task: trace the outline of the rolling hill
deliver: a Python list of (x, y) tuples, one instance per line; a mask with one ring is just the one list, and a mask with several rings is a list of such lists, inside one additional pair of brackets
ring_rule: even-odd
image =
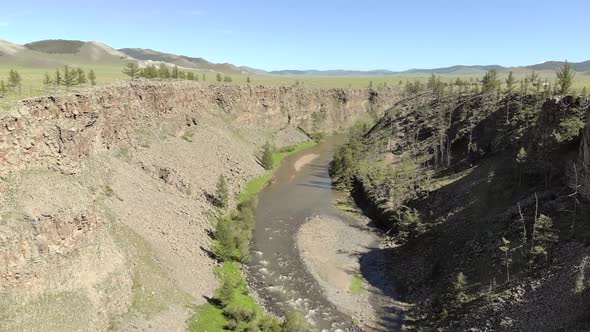
[[(521, 76), (535, 69), (543, 76), (550, 77), (564, 63), (560, 61), (549, 61), (533, 65), (513, 67), (506, 67), (498, 65), (458, 65), (447, 67), (428, 69), (411, 69), (403, 71), (393, 71), (382, 69), (362, 71), (358, 70), (283, 70), (267, 71), (246, 66), (239, 67), (230, 63), (214, 63), (200, 57), (193, 57), (162, 52), (150, 49), (138, 48), (124, 48), (117, 50), (105, 44), (93, 41), (63, 40), (45, 40), (33, 42), (22, 45), (0, 40), (0, 65), (33, 68), (50, 68), (67, 64), (73, 66), (106, 65), (119, 67), (130, 61), (136, 61), (142, 65), (153, 64), (158, 65), (162, 63), (170, 66), (175, 65), (188, 69), (216, 72), (232, 75), (253, 75), (319, 77), (381, 77), (390, 76), (413, 77), (422, 77), (434, 74), (444, 76), (466, 76), (477, 77), (492, 69), (496, 69), (501, 73), (512, 71)], [(575, 70), (586, 77), (590, 72), (590, 60), (571, 64)]]
[(251, 74), (252, 72), (228, 63), (219, 64), (210, 62), (200, 57), (192, 57), (161, 52), (149, 49), (135, 48), (125, 48), (118, 50), (121, 52), (129, 56), (138, 60), (170, 63), (180, 67), (226, 73), (227, 74)]
[(82, 65), (95, 64), (106, 65), (104, 64), (122, 65), (126, 62), (135, 60), (128, 56), (102, 43), (93, 41), (89, 42), (62, 40), (47, 40), (29, 43), (24, 45), (15, 44), (7, 41), (0, 40), (0, 64), (15, 65), (25, 67), (52, 67), (64, 65)]

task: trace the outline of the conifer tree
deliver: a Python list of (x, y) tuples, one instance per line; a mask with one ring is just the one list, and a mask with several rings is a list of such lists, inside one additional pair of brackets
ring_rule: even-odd
[(77, 76), (77, 84), (86, 84), (87, 82), (86, 74), (82, 68), (78, 68), (76, 72)]
[(574, 81), (575, 73), (570, 63), (566, 60), (563, 66), (556, 72), (558, 83), (558, 93), (561, 95), (566, 95), (569, 93)]
[(88, 74), (88, 78), (90, 82), (91, 85), (94, 86), (96, 85), (96, 75), (93, 69), (91, 69)]
[(216, 76), (217, 82), (221, 82), (223, 78), (222, 77), (221, 73), (217, 73)]
[(497, 87), (500, 83), (500, 82), (497, 77), (497, 71), (496, 69), (492, 69), (485, 74), (482, 80), (482, 92), (494, 92), (497, 88)]
[(7, 88), (6, 84), (4, 80), (0, 80), (0, 95), (4, 96), (7, 92), (8, 91)]
[(58, 69), (56, 69), (55, 78), (55, 84), (58, 86), (62, 85), (63, 81), (61, 74), (58, 67)]
[(175, 79), (179, 79), (179, 69), (177, 65), (176, 64), (173, 68), (172, 73), (172, 78)]
[(263, 154), (261, 160), (262, 166), (267, 170), (272, 170), (274, 165), (273, 164), (273, 150), (271, 145), (267, 142), (264, 147)]
[(454, 294), (454, 300), (458, 305), (462, 305), (468, 302), (469, 298), (466, 292), (467, 292), (467, 280), (463, 272), (459, 272), (457, 276), (457, 278), (453, 286)]
[(226, 178), (224, 175), (220, 175), (217, 182), (216, 187), (215, 199), (217, 204), (216, 205), (221, 208), (225, 208), (228, 206), (229, 200), (229, 191)]
[(69, 88), (77, 84), (77, 72), (78, 71), (70, 69), (67, 65), (65, 67), (64, 65), (63, 85), (67, 88)]
[(46, 72), (44, 75), (43, 81), (43, 84), (46, 88), (53, 83), (53, 81), (50, 75)]
[(506, 91), (509, 95), (512, 94), (515, 81), (514, 78), (513, 73), (514, 72), (510, 71), (508, 77), (505, 82), (507, 87)]
[(19, 96), (21, 94), (22, 82), (22, 78), (18, 71), (11, 69), (9, 72), (8, 83), (8, 87), (12, 89), (14, 89), (18, 88), (19, 92)]
[(139, 78), (140, 69), (137, 63), (133, 62), (129, 63), (128, 62), (126, 66), (122, 71), (123, 73), (131, 78), (131, 80), (135, 80), (138, 76)]

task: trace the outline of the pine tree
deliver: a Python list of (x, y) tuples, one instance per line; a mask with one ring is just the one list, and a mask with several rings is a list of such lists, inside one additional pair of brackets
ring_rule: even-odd
[(191, 81), (195, 79), (194, 74), (193, 72), (188, 72), (186, 75), (186, 79), (188, 80), (192, 80)]
[(176, 64), (173, 68), (172, 73), (172, 78), (175, 79), (179, 79), (179, 69), (177, 65)]
[(507, 79), (506, 80), (507, 89), (506, 91), (508, 95), (512, 94), (515, 81), (513, 76), (513, 72), (511, 71), (510, 71)]
[(466, 292), (467, 292), (467, 280), (463, 272), (459, 272), (457, 276), (457, 278), (453, 286), (454, 294), (454, 300), (458, 305), (462, 305), (468, 302), (469, 298)]
[(498, 85), (500, 84), (500, 82), (497, 77), (497, 71), (496, 69), (492, 69), (485, 74), (482, 80), (482, 92), (492, 92), (496, 90)]
[(250, 84), (251, 82), (251, 80), (249, 76), (248, 75), (246, 80), (247, 84)]
[(206, 81), (206, 76), (203, 72), (202, 77), (202, 81)]
[(222, 82), (222, 78), (223, 80), (221, 73), (217, 73), (216, 76), (217, 82)]
[(267, 142), (264, 147), (263, 154), (261, 160), (262, 166), (267, 170), (272, 170), (274, 166), (273, 159), (273, 150), (271, 145)]
[(77, 83), (80, 84), (86, 84), (87, 82), (86, 74), (82, 68), (78, 68), (76, 73), (77, 75)]
[(558, 93), (561, 95), (566, 95), (569, 93), (574, 81), (575, 72), (573, 70), (572, 66), (566, 60), (563, 66), (556, 72), (558, 83)]
[(91, 85), (94, 86), (96, 85), (96, 75), (93, 69), (91, 69), (88, 74), (88, 78), (90, 82)]
[(55, 84), (58, 86), (62, 85), (63, 82), (61, 74), (58, 67), (58, 69), (56, 69), (55, 78)]
[(46, 88), (53, 83), (53, 81), (50, 75), (46, 72), (44, 75), (43, 81), (43, 84)]
[(131, 80), (135, 80), (139, 75), (140, 71), (140, 69), (137, 63), (133, 62), (129, 63), (128, 62), (126, 66), (122, 71), (123, 73), (131, 78)]
[(537, 256), (542, 255), (546, 258), (547, 256), (547, 249), (550, 244), (557, 242), (557, 236), (553, 228), (553, 222), (551, 218), (543, 214), (540, 214), (534, 225), (535, 232), (534, 233), (534, 245), (532, 253)]
[(158, 71), (158, 77), (162, 79), (169, 79), (170, 77), (170, 72), (167, 66), (163, 64), (160, 64)]
[(4, 80), (0, 80), (0, 95), (4, 96), (7, 92), (8, 91), (7, 88), (6, 84)]
[(77, 82), (77, 72), (76, 70), (72, 70), (66, 65), (65, 67), (64, 65), (63, 85), (67, 88), (74, 86)]
[(224, 175), (220, 175), (217, 182), (216, 187), (216, 191), (215, 195), (216, 205), (221, 208), (225, 208), (228, 206), (229, 202), (229, 191), (226, 178)]
[(18, 71), (11, 69), (9, 72), (8, 83), (8, 87), (12, 89), (14, 89), (18, 88), (19, 90), (19, 94), (21, 94), (22, 80), (22, 78), (18, 72)]

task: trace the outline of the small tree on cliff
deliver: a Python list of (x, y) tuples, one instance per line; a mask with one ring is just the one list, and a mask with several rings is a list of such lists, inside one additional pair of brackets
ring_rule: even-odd
[(50, 75), (46, 72), (44, 75), (43, 81), (42, 82), (46, 89), (47, 88), (53, 83), (53, 81)]
[(506, 91), (508, 95), (512, 94), (515, 82), (514, 78), (513, 73), (514, 72), (510, 71), (508, 77), (505, 82), (507, 87)]
[(76, 72), (77, 76), (77, 83), (80, 84), (86, 84), (87, 82), (87, 78), (85, 73), (83, 69), (82, 68), (78, 68)]
[(131, 62), (133, 63), (127, 63), (126, 67), (122, 70), (123, 73), (128, 76), (133, 80), (138, 77), (140, 73), (140, 69), (137, 63)]
[(4, 80), (0, 80), (0, 95), (3, 96), (7, 93), (7, 88), (6, 84)]
[(274, 165), (273, 164), (273, 149), (271, 145), (267, 142), (264, 147), (264, 148), (261, 160), (262, 166), (267, 170), (272, 170)]
[(229, 191), (226, 177), (224, 175), (220, 175), (217, 182), (216, 186), (216, 190), (215, 197), (216, 205), (221, 208), (225, 208), (228, 206), (229, 200)]
[(91, 69), (88, 74), (88, 78), (90, 82), (91, 85), (94, 86), (96, 85), (96, 75), (94, 71), (94, 70)]
[(463, 272), (459, 272), (453, 286), (454, 296), (454, 302), (459, 306), (461, 306), (469, 301), (469, 298), (466, 292), (467, 292), (467, 280)]
[(70, 69), (67, 65), (65, 67), (64, 65), (63, 85), (67, 88), (71, 87), (77, 84), (77, 72), (78, 71)]
[(19, 94), (21, 94), (22, 82), (22, 78), (18, 71), (10, 69), (9, 74), (8, 81), (8, 85), (11, 89), (15, 89), (18, 88), (19, 92)]
[(569, 92), (573, 84), (575, 74), (571, 65), (566, 60), (563, 66), (557, 71), (556, 76), (557, 74), (557, 79), (558, 93), (562, 95), (567, 95)]
[(485, 92), (490, 92), (495, 91), (500, 83), (500, 82), (497, 77), (497, 73), (498, 74), (496, 69), (492, 69), (485, 74), (482, 80), (482, 91)]
[(58, 87), (59, 86), (63, 83), (61, 74), (59, 70), (59, 69), (60, 68), (56, 69), (55, 78), (55, 83)]
[(502, 258), (502, 262), (505, 266), (506, 272), (506, 277), (508, 283), (510, 280), (510, 265), (512, 262), (511, 253), (510, 253), (512, 250), (511, 245), (510, 247), (511, 242), (503, 237), (502, 238), (502, 245), (498, 249), (504, 253), (504, 257)]

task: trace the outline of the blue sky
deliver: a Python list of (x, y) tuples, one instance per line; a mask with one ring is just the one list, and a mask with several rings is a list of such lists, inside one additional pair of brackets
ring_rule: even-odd
[(214, 62), (227, 62), (270, 70), (283, 69), (382, 69), (401, 70), (413, 68), (431, 68), (462, 64), (524, 65), (550, 60), (582, 61), (590, 59), (589, 26), (590, 0), (547, 0), (469, 0), (429, 1), (425, 0), (385, 1), (368, 0), (358, 1), (285, 0), (277, 1), (192, 1), (184, 0), (152, 1), (39, 1), (3, 1), (0, 7), (0, 39), (21, 43), (44, 39), (73, 39), (101, 41), (115, 48), (132, 47), (150, 48), (172, 53), (203, 57)]

